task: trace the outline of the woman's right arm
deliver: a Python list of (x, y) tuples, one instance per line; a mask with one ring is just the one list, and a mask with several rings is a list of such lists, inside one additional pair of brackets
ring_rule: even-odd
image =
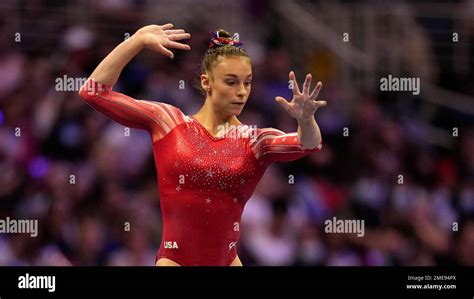
[(80, 96), (95, 109), (115, 121), (128, 127), (148, 130), (152, 135), (153, 140), (157, 140), (168, 132), (174, 125), (172, 121), (174, 114), (179, 114), (178, 109), (168, 104), (157, 102), (140, 101), (112, 90), (113, 85), (115, 85), (121, 72), (127, 63), (144, 48), (148, 48), (154, 51), (173, 58), (173, 53), (167, 48), (190, 50), (189, 46), (176, 41), (190, 38), (190, 34), (181, 29), (172, 30), (173, 24), (167, 24), (162, 26), (150, 25), (142, 28), (129, 38), (116, 47), (97, 67), (79, 91)]
[(146, 26), (140, 29), (128, 39), (124, 41), (119, 45), (101, 62), (90, 76), (95, 82), (110, 86), (115, 85), (122, 70), (129, 62), (133, 58), (144, 48), (148, 48), (154, 51), (172, 58), (175, 56), (168, 48), (172, 48), (186, 50), (190, 50), (190, 46), (176, 41), (180, 40), (190, 38), (190, 34), (181, 29), (176, 29), (172, 30), (173, 24), (167, 24), (162, 26), (154, 25)]

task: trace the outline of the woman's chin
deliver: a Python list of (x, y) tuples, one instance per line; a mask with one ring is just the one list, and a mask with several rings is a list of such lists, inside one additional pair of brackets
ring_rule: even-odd
[(243, 110), (243, 107), (234, 107), (230, 109), (231, 114), (232, 114), (237, 116), (241, 114)]

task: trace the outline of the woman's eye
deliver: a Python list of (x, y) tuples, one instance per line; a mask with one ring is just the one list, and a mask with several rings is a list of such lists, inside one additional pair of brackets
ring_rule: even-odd
[(250, 81), (246, 82), (245, 81), (245, 85), (248, 85), (246, 86), (251, 85), (252, 82)]
[(226, 83), (229, 85), (233, 85), (236, 83), (233, 81), (227, 81)]

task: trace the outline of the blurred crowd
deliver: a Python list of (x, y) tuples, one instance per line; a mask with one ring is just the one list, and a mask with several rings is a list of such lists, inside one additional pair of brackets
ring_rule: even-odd
[[(76, 22), (69, 0), (58, 6), (52, 6), (53, 1), (5, 1), (0, 20), (0, 205), (0, 218), (37, 219), (39, 224), (38, 238), (25, 234), (0, 234), (0, 265), (152, 265), (161, 240), (161, 216), (151, 141), (148, 133), (118, 125), (91, 108), (78, 95), (78, 85), (71, 90), (57, 90), (56, 79), (61, 78), (87, 78), (100, 61), (124, 38), (124, 32), (132, 33), (146, 23), (147, 1), (125, 1), (78, 1), (87, 16)], [(239, 254), (244, 265), (372, 266), (445, 265), (474, 265), (474, 123), (470, 114), (439, 107), (433, 124), (426, 124), (422, 118), (423, 86), (420, 98), (394, 92), (358, 91), (348, 99), (335, 78), (324, 82), (320, 97), (329, 103), (315, 114), (325, 143), (321, 151), (294, 162), (273, 164), (267, 171), (247, 205), (242, 218)], [(204, 99), (195, 86), (201, 59), (208, 42), (208, 32), (221, 26), (210, 21), (206, 23), (175, 24), (192, 34), (190, 53), (176, 52), (173, 60), (145, 50), (126, 67), (114, 89), (135, 98), (160, 101), (177, 106), (188, 115), (196, 113)], [(254, 37), (246, 45), (246, 36), (239, 36), (253, 59), (254, 78), (250, 99), (239, 119), (244, 123), (294, 132), (298, 124), (273, 100), (277, 94), (289, 98), (288, 73), (293, 68), (300, 77), (312, 70), (306, 65), (294, 65), (293, 58), (297, 55), (275, 40), (279, 39), (278, 30), (267, 35)], [(432, 83), (455, 89), (474, 99), (474, 47), (471, 46), (469, 74), (460, 77), (451, 69), (444, 68), (442, 60), (434, 60), (439, 73)], [(334, 218), (365, 220), (365, 233), (363, 237), (352, 234), (325, 233), (325, 220)], [(263, 16), (271, 2), (263, 1), (258, 5), (241, 0), (245, 7), (241, 20), (252, 19), (256, 26), (265, 27), (272, 16)], [(426, 142), (427, 126), (435, 124), (453, 133), (446, 146)], [(469, 40), (474, 40), (474, 27), (471, 23)], [(158, 23), (174, 21), (171, 15), (168, 20), (152, 20)], [(344, 109), (349, 100), (353, 110)], [(420, 27), (436, 24), (428, 22)]]

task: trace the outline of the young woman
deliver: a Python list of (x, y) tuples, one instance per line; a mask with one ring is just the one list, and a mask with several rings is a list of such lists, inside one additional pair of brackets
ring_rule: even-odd
[(185, 115), (179, 108), (160, 102), (137, 100), (112, 90), (122, 70), (129, 61), (143, 49), (147, 48), (173, 58), (170, 48), (185, 50), (190, 50), (189, 46), (178, 41), (190, 38), (190, 34), (181, 29), (173, 29), (172, 23), (161, 26), (152, 25), (141, 28), (133, 36), (116, 47), (97, 67), (80, 91), (81, 97), (94, 108), (108, 117), (125, 126), (147, 130), (151, 135), (154, 157), (158, 175), (158, 185), (163, 223), (162, 242), (155, 261), (157, 266), (196, 265), (216, 266), (221, 265), (242, 265), (237, 255), (236, 246), (240, 236), (239, 225), (244, 206), (268, 166), (275, 161), (291, 161), (322, 149), (322, 138), (314, 116), (318, 108), (326, 105), (325, 101), (315, 101), (321, 87), (321, 83), (310, 93), (311, 75), (307, 75), (301, 93), (293, 71), (289, 76), (293, 86), (293, 98), (291, 102), (279, 97), (275, 99), (298, 123), (298, 131), (288, 134), (273, 128), (260, 129), (244, 125), (238, 119), (251, 91), (252, 70), (249, 56), (229, 34), (222, 30), (214, 32), (209, 47), (202, 62), (201, 86), (206, 94), (205, 103), (195, 115)]

